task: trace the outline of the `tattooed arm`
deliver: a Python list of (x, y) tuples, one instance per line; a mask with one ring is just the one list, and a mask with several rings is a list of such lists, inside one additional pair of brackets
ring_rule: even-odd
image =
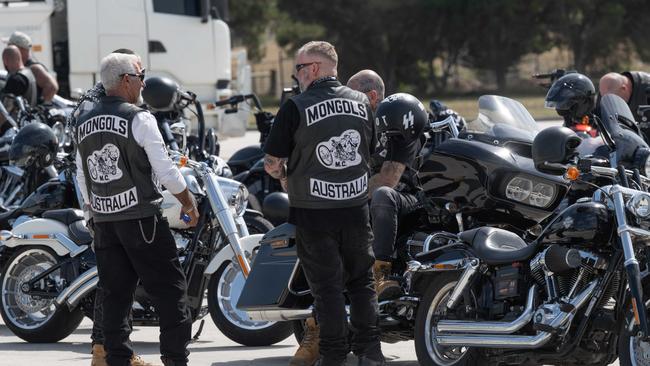
[(264, 168), (267, 173), (272, 177), (279, 180), (283, 189), (287, 191), (288, 188), (287, 185), (286, 164), (287, 158), (278, 158), (271, 155), (266, 154), (264, 158)]
[(382, 165), (379, 173), (372, 176), (368, 184), (369, 186), (368, 188), (369, 198), (371, 198), (375, 190), (382, 186), (386, 186), (391, 188), (395, 188), (399, 182), (401, 177), (405, 170), (406, 165), (402, 163), (391, 161), (384, 161)]

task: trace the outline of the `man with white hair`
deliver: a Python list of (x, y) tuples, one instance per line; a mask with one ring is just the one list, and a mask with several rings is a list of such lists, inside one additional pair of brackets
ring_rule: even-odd
[[(141, 97), (145, 74), (135, 55), (111, 53), (102, 60), (100, 69), (101, 79), (106, 92), (93, 109), (79, 117), (76, 126), (77, 156), (77, 175), (86, 208), (90, 210), (90, 225), (94, 231), (94, 243), (100, 279), (104, 290), (103, 310), (104, 345), (107, 365), (132, 365), (133, 350), (129, 339), (130, 329), (128, 319), (138, 278), (142, 283), (146, 292), (150, 294), (160, 318), (160, 344), (161, 358), (165, 366), (187, 365), (188, 357), (187, 345), (191, 337), (191, 318), (187, 302), (187, 283), (177, 255), (175, 242), (166, 220), (162, 218), (160, 206), (162, 199), (158, 182), (165, 186), (182, 204), (182, 214), (189, 216), (189, 226), (196, 226), (199, 216), (194, 198), (187, 188), (181, 173), (168, 156), (154, 116), (135, 105)], [(114, 158), (116, 166), (107, 166), (104, 154)]]
[(15, 45), (20, 51), (22, 59), (26, 67), (30, 69), (36, 79), (37, 89), (37, 95), (39, 102), (50, 103), (58, 91), (59, 88), (58, 83), (54, 77), (50, 74), (45, 66), (31, 57), (32, 40), (28, 35), (22, 32), (16, 31), (11, 34), (7, 45)]

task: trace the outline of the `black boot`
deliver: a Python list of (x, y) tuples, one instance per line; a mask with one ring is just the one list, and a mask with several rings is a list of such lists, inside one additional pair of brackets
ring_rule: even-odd
[(334, 361), (326, 359), (322, 356), (321, 356), (314, 366), (344, 366), (346, 365), (346, 361), (345, 359), (341, 361)]
[(385, 361), (383, 357), (383, 356), (378, 360), (365, 356), (359, 356), (358, 359), (358, 366), (383, 366), (385, 365)]
[(181, 362), (176, 362), (173, 360), (169, 358), (165, 357), (161, 357), (161, 359), (163, 363), (164, 366), (187, 366), (188, 364), (184, 362), (180, 363)]

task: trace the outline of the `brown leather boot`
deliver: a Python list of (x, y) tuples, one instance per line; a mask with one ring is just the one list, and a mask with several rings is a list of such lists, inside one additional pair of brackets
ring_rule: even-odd
[(150, 363), (145, 361), (139, 356), (135, 354), (133, 354), (130, 360), (130, 365), (133, 366), (159, 366), (156, 364)]
[(319, 358), (319, 336), (320, 328), (316, 323), (315, 318), (311, 317), (306, 320), (306, 329), (301, 343), (293, 358), (289, 361), (289, 366), (313, 366)]
[(107, 362), (106, 361), (106, 353), (102, 344), (94, 344), (92, 347), (92, 355), (91, 366), (108, 366)]
[(375, 260), (373, 268), (373, 274), (375, 282), (375, 288), (379, 301), (397, 297), (402, 293), (401, 288), (397, 281), (391, 280), (388, 279), (392, 272), (392, 263), (390, 262)]

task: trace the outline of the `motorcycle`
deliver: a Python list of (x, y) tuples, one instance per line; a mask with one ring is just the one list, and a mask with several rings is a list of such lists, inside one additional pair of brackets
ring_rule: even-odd
[[(418, 174), (422, 189), (417, 196), (423, 207), (400, 220), (393, 265), (395, 278), (404, 286), (410, 281), (406, 274), (410, 264), (420, 252), (426, 251), (445, 236), (431, 240), (428, 233), (437, 231), (456, 232), (485, 225), (509, 228), (527, 236), (542, 231), (538, 222), (549, 218), (560, 204), (570, 185), (561, 177), (536, 171), (532, 157), (532, 140), (540, 128), (520, 102), (498, 96), (482, 96), (479, 100), (479, 114), (477, 119), (467, 123), (464, 130), (459, 133), (456, 119), (452, 114), (442, 121), (430, 121), (427, 142), (419, 158), (422, 162)], [(297, 258), (294, 240), (294, 228), (288, 223), (277, 227), (265, 235), (237, 307), (248, 312), (257, 320), (292, 320), (298, 339), (303, 329), (299, 319), (309, 316), (312, 299)], [(382, 341), (390, 343), (413, 339), (413, 322), (419, 296), (417, 291), (408, 290), (400, 298), (380, 303), (381, 317)], [(445, 134), (445, 139), (437, 139), (436, 134)], [(444, 141), (436, 145), (430, 141)]]
[[(603, 120), (600, 127), (611, 153), (608, 167), (594, 166), (590, 159), (578, 159), (576, 165), (564, 165), (575, 161), (575, 135), (569, 135), (551, 148), (533, 145), (533, 158), (537, 169), (550, 174), (564, 172), (569, 180), (578, 180), (584, 172), (609, 179), (609, 184), (600, 186), (594, 194), (566, 208), (552, 220), (534, 241), (526, 241), (510, 232), (496, 228), (483, 227), (448, 236), (444, 246), (430, 247), (411, 263), (407, 275), (412, 286), (424, 285), (415, 319), (416, 352), (421, 365), (476, 365), (496, 361), (502, 364), (536, 363), (570, 365), (606, 365), (619, 358), (621, 365), (638, 365), (648, 361), (647, 345), (647, 289), (648, 253), (645, 244), (649, 238), (647, 206), (650, 202), (647, 191), (650, 181), (637, 170), (628, 170), (618, 162), (619, 151), (625, 153), (619, 124), (621, 118), (633, 118), (625, 102), (617, 96), (607, 95), (602, 98)], [(648, 150), (643, 148), (639, 153), (646, 155)]]
[[(207, 163), (194, 161), (176, 152), (170, 152), (172, 157), (180, 166), (188, 187), (197, 198), (201, 218), (196, 228), (190, 228), (179, 218), (181, 205), (169, 192), (163, 191), (162, 214), (168, 221), (177, 244), (182, 266), (188, 280), (188, 295), (193, 321), (199, 320), (209, 314), (221, 332), (236, 342), (251, 346), (271, 345), (288, 337), (292, 333), (291, 324), (251, 320), (248, 314), (235, 308), (242, 284), (250, 269), (250, 263), (262, 234), (272, 227), (258, 214), (246, 210), (247, 191), (240, 183), (217, 175)], [(95, 289), (98, 281), (96, 264), (93, 253), (90, 249), (91, 238), (86, 228), (81, 211), (72, 209), (45, 211), (40, 217), (16, 224), (11, 231), (0, 232), (2, 266), (0, 312), (6, 324), (13, 333), (28, 342), (56, 342), (73, 332), (85, 315), (92, 319)], [(142, 288), (137, 288), (133, 310), (133, 325), (158, 326), (158, 318), (151, 300)], [(195, 337), (201, 333), (202, 323)], [(202, 304), (207, 295), (207, 306)]]
[[(252, 209), (263, 212), (264, 216), (276, 226), (287, 220), (288, 214), (288, 196), (284, 193), (279, 181), (271, 177), (265, 172), (263, 159), (264, 155), (262, 148), (270, 132), (274, 117), (271, 113), (264, 111), (259, 98), (253, 94), (246, 95), (236, 95), (224, 100), (215, 102), (216, 107), (229, 106), (224, 113), (236, 113), (240, 105), (252, 101), (253, 105), (252, 109), (260, 136), (259, 145), (247, 146), (235, 152), (228, 161), (228, 165), (231, 169), (235, 180), (242, 182), (250, 192), (249, 204)], [(295, 88), (284, 88), (280, 104), (286, 99), (288, 95), (296, 93)]]

